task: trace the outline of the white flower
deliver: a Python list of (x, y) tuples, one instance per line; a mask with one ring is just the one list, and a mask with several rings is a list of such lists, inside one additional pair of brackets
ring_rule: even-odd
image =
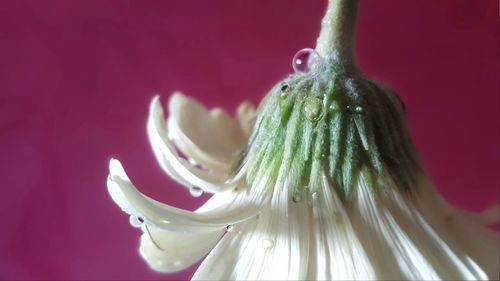
[(151, 105), (147, 131), (156, 158), (166, 173), (196, 196), (203, 192), (215, 194), (194, 213), (160, 203), (140, 193), (134, 186), (117, 160), (111, 160), (108, 187), (111, 197), (131, 218), (131, 224), (142, 228), (140, 254), (154, 270), (171, 273), (183, 269), (206, 257), (192, 278), (202, 280), (348, 280), (403, 279), (424, 280), (499, 279), (499, 235), (486, 227), (499, 219), (498, 207), (480, 216), (453, 208), (440, 197), (421, 168), (407, 129), (404, 111), (394, 93), (370, 80), (356, 68), (352, 49), (358, 0), (330, 0), (315, 49), (300, 51), (293, 61), (297, 72), (276, 85), (265, 98), (256, 113), (249, 104), (239, 106), (235, 119), (218, 109), (208, 111), (194, 101), (179, 94), (172, 96), (169, 105), (169, 117), (166, 122), (158, 98), (154, 99)]
[[(196, 195), (199, 190), (214, 194), (204, 205), (193, 213), (160, 203), (140, 193), (134, 186), (117, 160), (111, 160), (108, 190), (114, 201), (132, 218), (131, 223), (142, 228), (140, 254), (153, 269), (162, 272), (175, 272), (190, 266), (208, 254), (192, 278), (203, 280), (275, 280), (279, 279), (298, 280), (408, 279), (421, 280), (462, 279), (479, 280), (499, 278), (499, 263), (498, 234), (486, 228), (486, 224), (498, 221), (498, 210), (490, 211), (487, 216), (475, 215), (452, 207), (441, 198), (423, 173), (419, 173), (416, 184), (420, 191), (410, 196), (401, 191), (389, 175), (383, 176), (384, 192), (373, 192), (364, 174), (360, 174), (349, 204), (343, 203), (327, 174), (321, 174), (315, 192), (306, 200), (290, 200), (295, 195), (294, 183), (287, 180), (286, 170), (281, 170), (277, 181), (271, 186), (266, 175), (248, 185), (244, 179), (247, 168), (244, 162), (237, 175), (231, 174), (232, 166), (238, 161), (240, 153), (245, 150), (251, 132), (254, 109), (248, 104), (241, 104), (234, 119), (219, 109), (208, 111), (194, 101), (175, 93), (169, 103), (169, 118), (165, 121), (158, 97), (152, 101), (148, 123), (148, 136), (158, 161), (167, 174)], [(188, 159), (178, 156), (178, 148)]]

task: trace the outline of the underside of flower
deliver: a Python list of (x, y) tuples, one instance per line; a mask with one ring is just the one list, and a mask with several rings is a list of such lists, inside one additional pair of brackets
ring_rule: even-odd
[[(498, 220), (498, 210), (491, 210), (485, 215), (475, 215), (452, 207), (442, 200), (423, 173), (418, 173), (415, 185), (419, 190), (412, 196), (398, 186), (389, 174), (381, 174), (377, 181), (382, 192), (373, 189), (371, 181), (361, 172), (355, 180), (349, 202), (344, 202), (326, 172), (322, 172), (310, 200), (291, 199), (296, 185), (291, 177), (279, 176), (274, 184), (270, 184), (271, 172), (250, 183), (245, 173), (251, 170), (251, 165), (243, 165), (238, 176), (230, 176), (230, 165), (222, 166), (221, 158), (231, 163), (238, 159), (237, 151), (243, 150), (245, 145), (235, 140), (248, 138), (247, 125), (253, 117), (253, 110), (245, 104), (239, 109), (235, 119), (218, 110), (207, 111), (196, 102), (176, 93), (170, 100), (170, 116), (166, 123), (158, 99), (152, 101), (148, 123), (148, 136), (158, 161), (167, 174), (190, 190), (194, 188), (215, 194), (194, 213), (163, 204), (139, 192), (128, 177), (118, 160), (111, 160), (108, 187), (110, 195), (123, 211), (131, 215), (131, 224), (142, 229), (140, 254), (154, 270), (162, 272), (175, 272), (186, 268), (206, 256), (192, 279), (199, 280), (345, 280), (406, 279), (423, 280), (456, 279), (479, 280), (498, 278), (499, 252), (493, 245), (499, 244), (498, 235), (485, 227)], [(233, 135), (234, 139), (224, 145), (227, 150), (221, 150), (216, 142)], [(203, 170), (193, 165), (194, 159), (201, 161)], [(188, 161), (177, 154), (176, 147), (188, 157)], [(213, 133), (208, 135), (202, 133), (206, 130)]]
[(206, 257), (192, 278), (198, 280), (410, 280), (474, 280), (499, 279), (499, 235), (486, 227), (500, 219), (498, 207), (482, 215), (473, 214), (452, 207), (441, 198), (421, 168), (407, 129), (404, 110), (398, 97), (395, 93), (365, 77), (355, 66), (352, 51), (352, 40), (357, 4), (357, 0), (330, 0), (316, 49), (303, 49), (292, 59), (295, 72), (270, 90), (256, 112), (248, 103), (241, 104), (234, 119), (219, 109), (207, 110), (197, 102), (177, 93), (170, 98), (167, 120), (157, 97), (152, 100), (147, 127), (149, 140), (158, 162), (165, 172), (195, 196), (205, 192), (214, 195), (196, 211), (191, 212), (163, 204), (139, 192), (135, 187), (118, 160), (111, 159), (109, 169), (108, 190), (112, 198), (131, 218), (131, 224), (142, 229), (140, 254), (155, 271), (175, 273)]
[(336, 190), (344, 200), (348, 198), (361, 172), (369, 181), (372, 189), (384, 189), (378, 182), (382, 175), (390, 175), (402, 191), (409, 191), (415, 187), (416, 178), (420, 169), (413, 145), (408, 134), (403, 109), (397, 96), (387, 89), (369, 80), (356, 70), (348, 71), (337, 57), (331, 56), (316, 64), (315, 68), (305, 73), (296, 73), (275, 86), (264, 100), (259, 109), (254, 132), (250, 139), (249, 145), (240, 162), (240, 166), (248, 166), (247, 183), (254, 182), (265, 176), (270, 186), (274, 185), (280, 175), (284, 175), (295, 184), (293, 199), (313, 194), (320, 181), (320, 175), (325, 173)]

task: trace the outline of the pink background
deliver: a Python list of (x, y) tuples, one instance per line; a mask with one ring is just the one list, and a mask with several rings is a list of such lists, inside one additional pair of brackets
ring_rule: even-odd
[[(137, 254), (139, 231), (129, 226), (128, 219), (111, 201), (106, 190), (107, 161), (111, 157), (119, 158), (137, 185), (147, 194), (173, 205), (193, 209), (202, 202), (164, 176), (157, 165), (148, 145), (145, 129), (148, 105), (153, 95), (159, 93), (164, 104), (173, 90), (179, 90), (200, 100), (209, 107), (221, 106), (232, 112), (240, 101), (248, 99), (256, 104), (274, 82), (291, 72), (291, 59), (296, 51), (305, 47), (313, 47), (326, 1), (233, 1), (1, 1), (0, 6), (0, 168), (1, 184), (0, 279), (183, 279), (191, 277), (192, 270), (172, 275), (160, 275), (150, 271)], [(360, 66), (369, 74), (395, 88), (406, 101), (411, 130), (423, 162), (442, 193), (457, 206), (473, 210), (480, 210), (499, 201), (499, 58), (498, 1), (442, 0), (434, 1), (366, 0), (361, 3), (356, 47)]]

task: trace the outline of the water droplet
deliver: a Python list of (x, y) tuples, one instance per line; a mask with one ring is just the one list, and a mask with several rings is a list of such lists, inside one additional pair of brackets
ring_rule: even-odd
[(262, 242), (262, 247), (265, 249), (271, 249), (274, 245), (274, 241), (270, 239), (264, 239)]
[(300, 202), (302, 198), (300, 194), (299, 193), (295, 193), (292, 198), (292, 200), (296, 203)]
[(144, 222), (144, 219), (134, 215), (131, 215), (129, 219), (129, 222), (133, 227), (140, 228)]
[(296, 73), (306, 73), (310, 71), (315, 70), (319, 68), (321, 63), (321, 56), (313, 49), (307, 48), (301, 50), (296, 53), (293, 59), (292, 64), (293, 68)]
[(314, 122), (320, 119), (322, 111), (322, 102), (319, 98), (315, 97), (308, 97), (305, 101), (303, 107), (303, 111), (307, 119)]
[(232, 225), (230, 225), (226, 227), (226, 232), (230, 232), (234, 230), (234, 226)]
[(361, 113), (365, 111), (364, 110), (363, 107), (359, 106), (356, 106), (355, 110), (357, 113)]
[(203, 190), (201, 188), (197, 187), (191, 187), (189, 191), (190, 191), (191, 196), (195, 197), (199, 197), (203, 194)]
[(282, 93), (286, 92), (288, 91), (290, 87), (288, 83), (283, 83), (282, 82), (281, 87), (280, 89)]
[(188, 158), (188, 162), (193, 166), (197, 166), (199, 164), (192, 158)]
[(317, 192), (313, 192), (311, 195), (312, 199), (314, 200), (318, 199), (318, 193)]
[(330, 103), (329, 110), (334, 111), (334, 112), (339, 110), (339, 106), (338, 103), (334, 102), (331, 104)]

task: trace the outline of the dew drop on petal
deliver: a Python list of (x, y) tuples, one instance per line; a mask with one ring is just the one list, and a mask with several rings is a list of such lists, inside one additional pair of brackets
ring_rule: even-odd
[(132, 214), (129, 218), (129, 222), (133, 227), (140, 228), (144, 222), (145, 221), (141, 218), (137, 216), (133, 215)]
[(234, 230), (234, 226), (232, 225), (230, 225), (226, 227), (226, 232), (230, 232)]
[(313, 200), (317, 200), (318, 198), (318, 193), (317, 192), (313, 192), (311, 195), (311, 196)]
[(296, 73), (305, 73), (319, 68), (321, 63), (321, 57), (314, 49), (306, 48), (297, 52), (294, 57), (292, 63), (293, 68)]
[(191, 187), (189, 191), (190, 191), (191, 196), (195, 197), (199, 197), (203, 194), (203, 190), (201, 188), (197, 187)]
[(192, 166), (196, 166), (197, 164), (196, 160), (194, 160), (194, 159), (189, 157), (188, 160), (188, 161)]
[(262, 247), (265, 249), (271, 249), (274, 245), (274, 241), (270, 239), (264, 239), (262, 242)]

